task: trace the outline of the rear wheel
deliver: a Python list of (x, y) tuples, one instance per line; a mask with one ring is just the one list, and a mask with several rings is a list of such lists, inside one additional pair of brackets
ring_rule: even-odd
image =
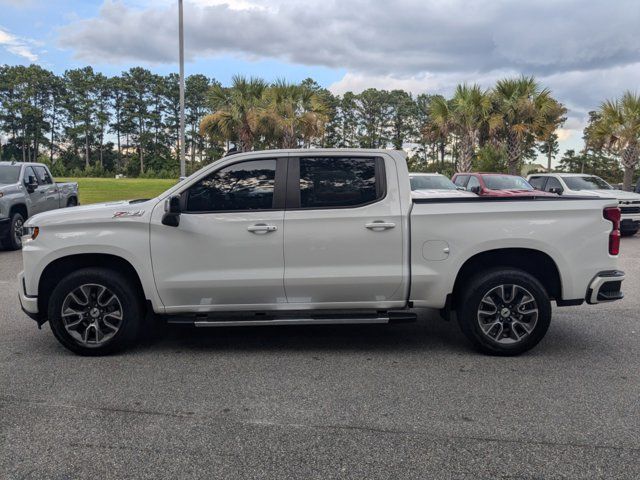
[(48, 317), (53, 333), (63, 346), (77, 354), (92, 356), (109, 354), (127, 347), (133, 343), (137, 337), (144, 314), (142, 301), (135, 285), (119, 273), (103, 268), (86, 268), (72, 273), (60, 281), (51, 294), (48, 310)]
[(22, 234), (24, 222), (24, 217), (19, 213), (14, 213), (11, 217), (9, 228), (6, 238), (2, 240), (2, 246), (9, 250), (19, 250), (22, 246)]
[(621, 236), (626, 237), (632, 236), (638, 233), (639, 229), (635, 228), (637, 229), (629, 229), (621, 230)]
[(458, 320), (462, 331), (475, 347), (484, 353), (496, 355), (518, 355), (532, 348), (540, 342), (549, 328), (551, 317), (551, 304), (545, 289), (536, 278), (521, 270), (509, 268), (492, 270), (474, 277), (464, 285), (461, 300), (458, 307)]

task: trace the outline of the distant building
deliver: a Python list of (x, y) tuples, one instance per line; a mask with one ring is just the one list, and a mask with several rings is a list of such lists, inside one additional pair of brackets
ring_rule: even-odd
[(522, 176), (526, 176), (532, 173), (543, 173), (548, 172), (548, 169), (544, 166), (540, 164), (524, 164), (521, 170), (521, 174)]

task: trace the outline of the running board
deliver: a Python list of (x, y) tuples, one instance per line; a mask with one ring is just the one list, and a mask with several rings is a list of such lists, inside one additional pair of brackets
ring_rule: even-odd
[(356, 315), (324, 315), (308, 316), (284, 315), (280, 316), (260, 314), (248, 315), (239, 317), (233, 314), (227, 316), (219, 314), (211, 315), (171, 316), (167, 317), (167, 323), (192, 325), (196, 327), (225, 327), (248, 326), (273, 326), (296, 325), (342, 325), (365, 324), (384, 324), (416, 321), (417, 317), (416, 313), (401, 311), (383, 312), (371, 315), (364, 314)]
[(197, 320), (193, 322), (194, 326), (199, 327), (217, 327), (240, 326), (270, 326), (293, 325), (321, 325), (344, 324), (384, 324), (389, 323), (389, 317), (378, 317), (374, 318), (344, 318), (340, 319), (336, 318), (289, 318), (261, 320), (245, 320), (233, 321), (217, 320), (213, 321), (209, 320)]

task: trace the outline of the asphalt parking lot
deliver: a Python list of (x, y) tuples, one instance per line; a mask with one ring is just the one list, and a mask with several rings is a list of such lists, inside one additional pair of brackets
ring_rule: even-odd
[(0, 251), (0, 479), (220, 478), (291, 479), (360, 478), (484, 478), (489, 479), (640, 478), (640, 236), (623, 240), (621, 267), (627, 274), (625, 300), (613, 304), (556, 309), (548, 336), (534, 351), (517, 358), (484, 357), (470, 350), (456, 325), (425, 311), (418, 323), (389, 326), (289, 327), (198, 330), (181, 327), (166, 328), (133, 351), (106, 358), (79, 358), (58, 345), (46, 324), (41, 332), (18, 308), (15, 276), (21, 267), (21, 253)]

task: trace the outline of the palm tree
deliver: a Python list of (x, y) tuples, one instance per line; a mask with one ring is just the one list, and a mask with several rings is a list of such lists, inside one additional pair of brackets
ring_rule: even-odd
[(473, 157), (478, 140), (480, 130), (489, 119), (491, 107), (491, 100), (488, 94), (477, 85), (469, 86), (465, 85), (458, 85), (451, 102), (451, 107), (454, 128), (460, 137), (460, 154), (457, 171), (460, 172), (468, 172), (471, 170)]
[(266, 127), (281, 148), (298, 148), (300, 140), (305, 147), (310, 145), (312, 139), (322, 136), (328, 119), (328, 107), (325, 101), (320, 96), (307, 86), (290, 84), (280, 80), (265, 91), (265, 99), (266, 103), (264, 120)]
[(254, 78), (247, 79), (241, 76), (233, 76), (231, 88), (225, 88), (217, 84), (211, 87), (210, 98), (215, 112), (204, 117), (200, 125), (200, 131), (202, 135), (207, 135), (213, 138), (221, 138), (234, 142), (238, 150), (243, 152), (252, 150), (255, 140), (259, 136), (265, 109), (264, 93), (268, 85), (263, 80)]
[(445, 148), (454, 125), (450, 102), (440, 95), (436, 95), (430, 99), (428, 110), (428, 121), (421, 131), (423, 137), (429, 141), (437, 142), (440, 147), (442, 168), (444, 168), (444, 154)]
[(640, 96), (627, 90), (620, 99), (606, 100), (599, 108), (599, 118), (585, 132), (588, 146), (603, 147), (615, 154), (620, 155), (624, 169), (623, 186), (624, 190), (631, 190), (633, 176), (638, 164), (640, 153)]
[(502, 133), (506, 147), (508, 158), (508, 170), (510, 174), (518, 174), (521, 166), (522, 156), (528, 141), (543, 137), (551, 128), (556, 129), (563, 121), (562, 117), (566, 111), (563, 106), (553, 99), (549, 90), (541, 88), (534, 78), (524, 77), (499, 80), (492, 92), (494, 107), (494, 113), (492, 121), (494, 128)]

